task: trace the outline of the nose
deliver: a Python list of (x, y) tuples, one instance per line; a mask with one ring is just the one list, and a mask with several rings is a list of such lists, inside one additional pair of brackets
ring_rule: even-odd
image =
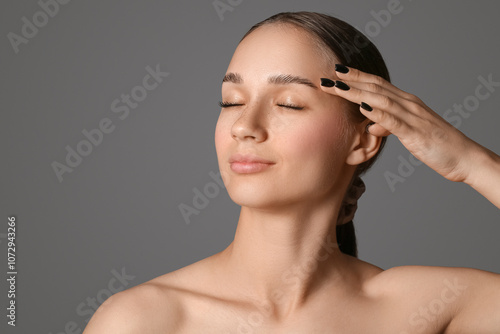
[(233, 139), (238, 140), (245, 140), (249, 138), (253, 139), (257, 142), (261, 142), (266, 140), (267, 136), (266, 121), (265, 111), (260, 106), (254, 105), (256, 106), (247, 106), (243, 112), (239, 116), (232, 126), (231, 131)]

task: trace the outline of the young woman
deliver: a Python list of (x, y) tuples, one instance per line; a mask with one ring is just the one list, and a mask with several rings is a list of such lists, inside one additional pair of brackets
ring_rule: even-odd
[(85, 334), (106, 333), (440, 333), (500, 333), (500, 275), (475, 269), (447, 267), (405, 266), (385, 270), (358, 259), (352, 219), (364, 185), (360, 177), (372, 164), (382, 149), (388, 135), (394, 134), (413, 155), (450, 181), (465, 182), (500, 208), (500, 157), (467, 137), (429, 108), (418, 98), (393, 86), (381, 55), (368, 39), (347, 23), (326, 15), (308, 12), (279, 13), (251, 28), (238, 45), (222, 83), (222, 108), (215, 131), (215, 142), (220, 170), (230, 198), (242, 207), (234, 240), (225, 250), (195, 263), (114, 295), (101, 305), (86, 328)]

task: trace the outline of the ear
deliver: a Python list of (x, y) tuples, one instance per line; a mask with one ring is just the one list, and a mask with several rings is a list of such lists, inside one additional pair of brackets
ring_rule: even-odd
[(378, 151), (380, 147), (382, 141), (382, 137), (379, 137), (366, 132), (366, 127), (372, 120), (367, 119), (355, 126), (355, 130), (353, 135), (350, 149), (346, 158), (346, 163), (350, 165), (358, 165), (372, 158)]

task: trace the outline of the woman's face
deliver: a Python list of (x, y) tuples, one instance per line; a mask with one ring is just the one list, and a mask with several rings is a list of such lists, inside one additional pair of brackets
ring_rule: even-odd
[[(260, 27), (244, 39), (237, 47), (225, 75), (232, 74), (222, 85), (222, 101), (238, 105), (222, 108), (216, 127), (215, 142), (219, 166), (225, 185), (232, 200), (242, 206), (266, 208), (293, 204), (293, 202), (316, 201), (339, 194), (338, 182), (347, 173), (345, 161), (351, 142), (346, 120), (347, 102), (339, 97), (323, 92), (320, 88), (320, 77), (334, 77), (333, 64), (329, 64), (307, 34), (289, 25), (284, 26), (272, 24)], [(256, 173), (238, 173), (231, 168), (229, 161), (234, 153), (255, 155), (274, 162), (270, 167)], [(277, 76), (290, 76), (303, 78), (302, 83), (289, 83), (268, 79)], [(290, 105), (304, 107), (301, 111), (279, 105)]]

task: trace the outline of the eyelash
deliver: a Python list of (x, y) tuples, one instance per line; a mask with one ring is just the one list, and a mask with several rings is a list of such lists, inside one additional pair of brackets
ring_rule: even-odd
[[(302, 110), (305, 108), (296, 105), (290, 104), (278, 104), (278, 106), (287, 108), (295, 110)], [(244, 105), (242, 104), (234, 104), (227, 102), (220, 101), (218, 105), (222, 108), (226, 108), (231, 107)]]

